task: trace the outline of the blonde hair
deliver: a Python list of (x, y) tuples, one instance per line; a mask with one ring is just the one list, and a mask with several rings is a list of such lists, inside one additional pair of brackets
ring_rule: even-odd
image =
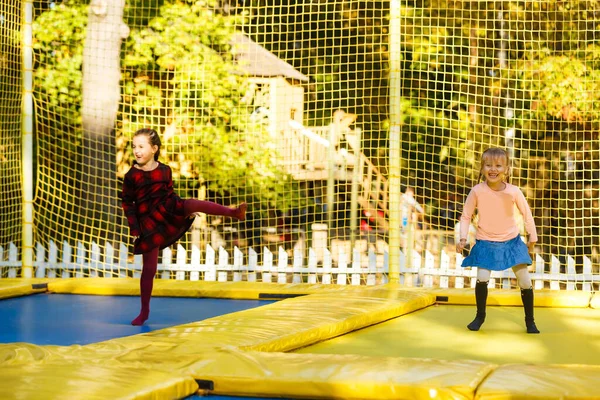
[(511, 170), (510, 163), (510, 158), (506, 150), (499, 148), (492, 147), (487, 149), (482, 153), (480, 163), (480, 167), (479, 182), (484, 178), (483, 174), (483, 170), (485, 161), (491, 159), (504, 158), (506, 162), (507, 169), (505, 174), (506, 182), (510, 184), (510, 174)]

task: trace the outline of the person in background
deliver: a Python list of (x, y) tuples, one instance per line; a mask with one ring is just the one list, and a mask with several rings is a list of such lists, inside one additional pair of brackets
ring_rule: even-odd
[(405, 231), (410, 223), (418, 223), (420, 219), (424, 224), (424, 210), (423, 208), (414, 197), (415, 193), (413, 187), (407, 186), (405, 192), (402, 196), (401, 211), (401, 218), (402, 230)]

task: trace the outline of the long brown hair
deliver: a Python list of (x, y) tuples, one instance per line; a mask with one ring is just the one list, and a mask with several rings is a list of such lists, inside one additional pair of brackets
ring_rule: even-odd
[(161, 142), (160, 138), (158, 134), (154, 129), (146, 128), (142, 128), (135, 132), (133, 136), (146, 135), (148, 138), (149, 142), (151, 146), (157, 146), (158, 148), (157, 152), (154, 155), (154, 161), (158, 161), (159, 156), (161, 147)]
[(483, 177), (483, 171), (484, 165), (486, 160), (500, 158), (504, 157), (506, 162), (507, 170), (506, 175), (505, 173), (506, 182), (510, 184), (510, 177), (511, 167), (509, 154), (504, 149), (493, 147), (487, 149), (482, 153), (480, 163), (480, 172), (478, 181), (482, 181)]

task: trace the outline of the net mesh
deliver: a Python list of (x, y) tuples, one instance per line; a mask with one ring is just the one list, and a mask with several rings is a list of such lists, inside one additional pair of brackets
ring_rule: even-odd
[[(426, 244), (431, 238), (440, 247), (440, 242), (450, 244), (457, 218), (469, 189), (478, 182), (480, 153), (488, 146), (506, 147), (512, 159), (512, 182), (522, 189), (532, 209), (540, 238), (537, 251), (545, 260), (559, 262), (561, 271), (570, 274), (584, 270), (598, 272), (598, 186), (597, 182), (599, 157), (597, 136), (598, 76), (596, 59), (597, 33), (591, 27), (598, 22), (598, 3), (574, 1), (558, 2), (509, 2), (505, 1), (473, 2), (433, 1), (424, 6), (405, 6), (402, 20), (404, 65), (403, 93), (405, 99), (403, 148), (404, 180), (416, 188), (418, 199), (427, 205), (428, 222), (419, 225), (429, 228), (418, 233)], [(517, 219), (525, 236), (521, 217)]]
[(0, 247), (8, 250), (10, 242), (18, 243), (21, 239), (21, 148), (20, 144), (21, 132), (21, 65), (20, 36), (21, 14), (19, 6), (10, 2), (1, 2), (0, 7), (0, 185), (2, 196), (0, 203)]
[[(198, 198), (232, 206), (247, 201), (250, 209), (245, 223), (202, 214), (180, 243), (185, 252), (197, 247), (205, 258), (207, 245), (225, 248), (231, 256), (238, 247), (246, 265), (255, 251), (259, 264), (274, 257), (274, 264), (323, 266), (331, 256), (334, 267), (351, 260), (353, 248), (362, 256), (360, 265), (384, 265), (391, 231), (400, 232), (406, 265), (428, 260), (434, 268), (457, 268), (454, 253), (457, 222), (468, 191), (477, 182), (480, 153), (489, 146), (505, 147), (511, 155), (511, 182), (522, 189), (532, 209), (540, 238), (536, 249), (547, 272), (557, 265), (563, 282), (581, 271), (598, 275), (598, 181), (600, 154), (597, 137), (598, 119), (598, 3), (594, 1), (535, 2), (426, 0), (418, 2), (337, 0), (327, 2), (140, 0), (101, 2), (35, 0), (34, 8), (36, 176), (35, 240), (48, 249), (53, 241), (62, 257), (65, 241), (75, 248), (80, 241), (89, 251), (79, 259), (87, 268), (70, 270), (87, 275), (110, 273), (90, 262), (109, 258), (105, 250), (94, 256), (91, 243), (100, 245), (124, 243), (131, 250), (131, 240), (118, 197), (123, 177), (132, 164), (131, 136), (140, 127), (152, 127), (162, 135), (161, 161), (173, 168), (175, 191), (183, 198)], [(3, 75), (1, 142), (2, 189), (9, 199), (0, 203), (1, 244), (20, 241), (20, 55), (17, 41), (21, 10), (6, 0), (0, 2)], [(402, 198), (400, 221), (390, 226), (389, 157), (389, 126), (400, 123), (400, 175)], [(390, 121), (390, 45), (400, 48), (401, 121)], [(399, 23), (400, 37), (389, 39), (390, 23)], [(390, 21), (391, 6), (399, 7), (400, 21)], [(368, 282), (383, 282), (381, 273)], [(417, 276), (415, 284), (427, 284)]]

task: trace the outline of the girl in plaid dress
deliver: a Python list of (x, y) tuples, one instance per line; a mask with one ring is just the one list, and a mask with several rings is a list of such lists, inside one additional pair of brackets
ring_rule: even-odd
[(247, 203), (242, 203), (238, 208), (230, 208), (212, 202), (193, 199), (182, 199), (173, 192), (172, 173), (170, 167), (158, 161), (161, 144), (158, 134), (154, 129), (139, 129), (134, 135), (132, 148), (135, 158), (134, 164), (125, 176), (121, 193), (122, 205), (129, 224), (131, 235), (135, 237), (134, 246), (134, 254), (143, 254), (143, 268), (140, 282), (141, 302), (141, 313), (132, 321), (132, 325), (141, 325), (148, 319), (150, 310), (149, 305), (157, 267), (159, 250), (170, 246), (183, 236), (193, 223), (195, 213), (201, 213), (231, 217), (243, 221), (245, 217)]

